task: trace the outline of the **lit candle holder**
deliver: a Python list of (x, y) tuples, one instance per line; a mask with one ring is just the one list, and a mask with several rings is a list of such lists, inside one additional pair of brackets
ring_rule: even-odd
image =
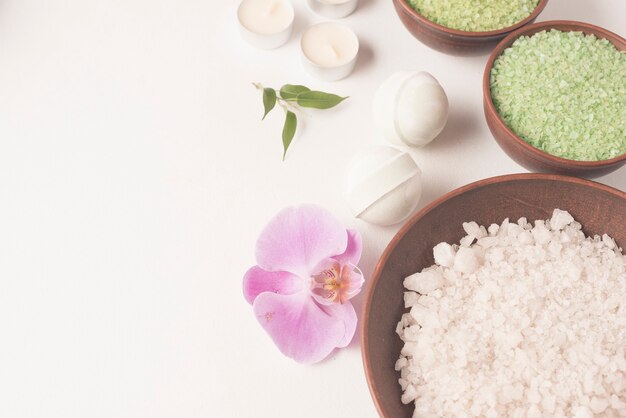
[(309, 73), (322, 81), (335, 81), (346, 77), (352, 72), (356, 63), (359, 47), (359, 41), (354, 32), (345, 26), (333, 23), (320, 23), (309, 28), (301, 38), (301, 49), (303, 57), (303, 64)]
[(345, 17), (351, 14), (356, 8), (359, 0), (308, 0), (309, 7), (316, 13), (329, 18), (336, 19)]
[(249, 43), (261, 49), (273, 49), (282, 45), (288, 41), (291, 35), (295, 13), (292, 4), (287, 0), (244, 0), (240, 3), (237, 14), (240, 30), (243, 38)]

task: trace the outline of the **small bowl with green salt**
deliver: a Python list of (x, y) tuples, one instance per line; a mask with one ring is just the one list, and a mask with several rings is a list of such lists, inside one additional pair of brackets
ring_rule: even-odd
[(432, 48), (447, 53), (457, 55), (475, 55), (485, 53), (494, 47), (496, 43), (515, 30), (532, 22), (546, 6), (548, 0), (450, 0), (444, 1), (422, 0), (393, 0), (393, 4), (400, 19), (405, 26), (418, 40)]
[(611, 172), (626, 164), (626, 40), (605, 29), (585, 23), (569, 21), (549, 21), (530, 25), (511, 34), (496, 47), (487, 63), (483, 79), (483, 93), (484, 111), (489, 128), (500, 147), (514, 160), (529, 170), (574, 175), (593, 178)]

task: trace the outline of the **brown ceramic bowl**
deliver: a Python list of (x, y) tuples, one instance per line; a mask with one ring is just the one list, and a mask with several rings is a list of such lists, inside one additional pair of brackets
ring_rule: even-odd
[(404, 26), (420, 41), (430, 47), (445, 53), (456, 55), (474, 55), (486, 53), (494, 47), (496, 43), (515, 30), (522, 27), (535, 20), (547, 4), (548, 0), (540, 0), (533, 12), (525, 19), (512, 26), (492, 31), (478, 32), (464, 31), (450, 28), (437, 24), (423, 16), (410, 6), (406, 0), (393, 0), (394, 7)]
[(584, 179), (548, 174), (534, 174), (530, 173), (501, 176), (478, 181), (455, 190), (438, 199), (414, 215), (400, 230), (387, 247), (377, 265), (373, 277), (369, 281), (362, 316), (361, 343), (364, 367), (371, 394), (381, 418), (411, 418), (413, 407), (401, 404), (401, 389), (398, 383), (399, 373), (393, 369), (403, 344), (395, 332), (397, 323), (405, 312), (403, 300), (403, 278), (433, 264), (432, 248), (441, 241), (457, 242), (465, 235), (461, 223), (472, 220), (484, 225), (502, 222), (505, 217), (515, 220), (526, 216), (529, 220), (548, 219), (554, 208), (566, 209), (581, 223), (586, 234), (600, 234), (607, 233), (616, 239), (618, 245), (626, 247), (626, 193), (610, 187)]
[(579, 31), (609, 40), (619, 51), (626, 51), (626, 40), (611, 32), (590, 24), (571, 21), (547, 21), (526, 26), (512, 33), (500, 42), (493, 51), (487, 63), (483, 77), (483, 100), (485, 117), (492, 134), (501, 148), (514, 160), (521, 165), (532, 171), (546, 172), (580, 176), (592, 178), (606, 174), (613, 171), (626, 164), (626, 154), (611, 159), (598, 161), (578, 161), (557, 157), (540, 150), (527, 143), (513, 132), (500, 117), (492, 101), (490, 90), (490, 75), (495, 59), (519, 37), (524, 35), (529, 36), (544, 30), (555, 29), (563, 31)]

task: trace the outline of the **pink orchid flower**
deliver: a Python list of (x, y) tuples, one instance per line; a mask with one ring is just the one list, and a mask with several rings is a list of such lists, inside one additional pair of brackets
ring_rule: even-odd
[(257, 241), (256, 252), (257, 265), (247, 271), (243, 280), (243, 289), (246, 300), (252, 305), (257, 319), (283, 354), (301, 363), (315, 363), (329, 355), (333, 349), (348, 346), (356, 330), (357, 318), (354, 308), (349, 300), (359, 292), (364, 281), (362, 273), (356, 266), (360, 258), (362, 247), (360, 236), (357, 231), (347, 230), (328, 210), (312, 205), (286, 208), (278, 213), (263, 230)]

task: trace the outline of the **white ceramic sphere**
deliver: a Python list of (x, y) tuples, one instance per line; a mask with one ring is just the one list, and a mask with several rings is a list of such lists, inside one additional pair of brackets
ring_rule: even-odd
[(421, 172), (418, 166), (408, 153), (389, 146), (377, 146), (366, 150), (354, 156), (346, 168), (344, 187), (347, 201), (354, 216), (367, 222), (385, 226), (395, 224), (407, 218), (417, 206), (422, 193)]
[(389, 143), (397, 145), (405, 145), (421, 147), (432, 141), (443, 129), (446, 123), (448, 115), (448, 101), (445, 92), (439, 83), (431, 74), (424, 72), (403, 71), (394, 74), (382, 83), (374, 97), (373, 107), (375, 124)]

